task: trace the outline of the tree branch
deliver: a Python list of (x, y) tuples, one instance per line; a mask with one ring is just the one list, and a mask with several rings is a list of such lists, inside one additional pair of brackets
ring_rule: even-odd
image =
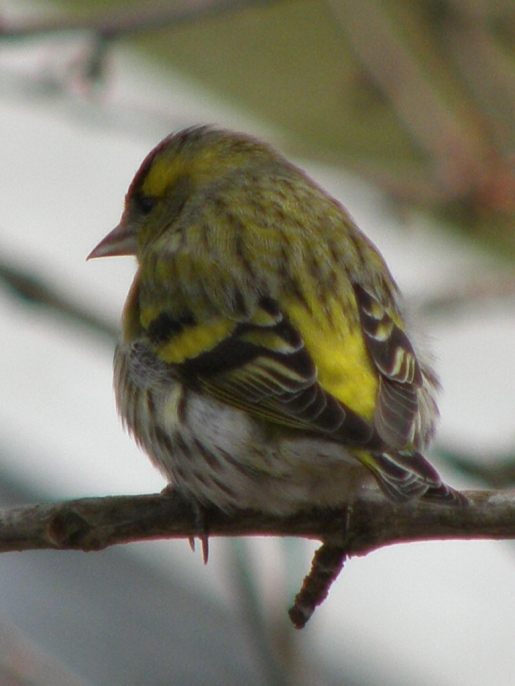
[(323, 540), (345, 548), (348, 556), (366, 554), (385, 545), (426, 540), (463, 539), (515, 539), (515, 490), (499, 491), (475, 490), (464, 492), (470, 502), (463, 507), (448, 506), (417, 500), (402, 505), (394, 504), (373, 493), (355, 500), (352, 505), (343, 505), (341, 510), (306, 510), (287, 517), (279, 517), (252, 511), (238, 511), (230, 515), (213, 508), (204, 508), (200, 522), (197, 509), (175, 492), (148, 495), (87, 498), (57, 503), (29, 505), (0, 511), (0, 552), (46, 549), (100, 550), (112, 545), (152, 539), (201, 537), (205, 532), (203, 521), (210, 536), (292, 536)]
[(152, 539), (183, 538), (214, 536), (246, 536), (263, 535), (304, 537), (324, 541), (313, 560), (312, 567), (290, 611), (290, 617), (297, 628), (303, 627), (316, 608), (326, 597), (330, 586), (349, 557), (366, 554), (385, 545), (426, 540), (462, 539), (515, 539), (515, 490), (499, 491), (478, 490), (464, 492), (469, 502), (461, 506), (447, 506), (419, 500), (400, 505), (389, 502), (374, 492), (358, 498), (351, 504), (343, 504), (340, 510), (309, 509), (284, 518), (251, 511), (239, 511), (228, 515), (214, 508), (199, 509), (176, 493), (165, 490), (162, 494), (87, 498), (58, 503), (29, 505), (0, 511), (0, 552), (46, 549), (97, 551), (112, 545)]

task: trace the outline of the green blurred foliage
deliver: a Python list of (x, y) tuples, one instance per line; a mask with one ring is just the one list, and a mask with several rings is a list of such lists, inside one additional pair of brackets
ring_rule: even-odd
[[(451, 220), (464, 231), (515, 254), (515, 174), (512, 151), (515, 145), (515, 1), (509, 0), (289, 0), (278, 0), (197, 17), (119, 38), (172, 65), (220, 95), (275, 123), (289, 133), (297, 151), (345, 165), (376, 181), (400, 203), (422, 207)], [(61, 7), (76, 16), (92, 17), (103, 11), (109, 18), (174, 6), (158, 0), (152, 3), (133, 0), (62, 0)]]

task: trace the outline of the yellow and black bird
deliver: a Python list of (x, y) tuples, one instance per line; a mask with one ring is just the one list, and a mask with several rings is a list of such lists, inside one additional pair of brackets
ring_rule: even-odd
[(394, 501), (428, 497), (445, 503), (459, 502), (461, 494), (446, 485), (421, 453), (434, 433), (438, 413), (435, 398), (438, 383), (428, 358), (418, 347), (407, 322), (401, 295), (381, 255), (353, 222), (344, 208), (304, 173), (267, 144), (243, 134), (202, 126), (187, 129), (166, 138), (145, 158), (128, 191), (121, 223), (91, 252), (90, 257), (135, 255), (139, 266), (123, 313), (123, 332), (115, 354), (115, 388), (119, 411), (126, 426), (175, 488), (201, 505), (213, 504), (224, 510), (248, 508), (284, 515), (308, 506), (337, 506), (373, 484), (372, 475), (383, 492)]

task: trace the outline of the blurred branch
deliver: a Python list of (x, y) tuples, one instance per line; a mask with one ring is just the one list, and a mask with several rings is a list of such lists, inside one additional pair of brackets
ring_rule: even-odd
[(184, 0), (180, 2), (168, 3), (159, 8), (146, 4), (142, 10), (119, 10), (110, 15), (98, 14), (88, 18), (72, 16), (61, 16), (48, 20), (32, 20), (17, 24), (4, 22), (0, 26), (0, 39), (14, 40), (57, 33), (92, 33), (106, 41), (117, 39), (139, 33), (167, 28), (171, 25), (193, 21), (206, 16), (221, 14), (228, 12), (242, 10), (249, 7), (275, 4), (282, 0)]
[(0, 624), (0, 683), (6, 686), (92, 686), (92, 682), (84, 680), (47, 649), (38, 646), (9, 621), (4, 618)]
[(426, 540), (515, 539), (515, 491), (477, 491), (464, 492), (469, 502), (462, 506), (447, 506), (416, 500), (399, 506), (371, 493), (337, 510), (305, 510), (288, 517), (279, 517), (252, 511), (238, 511), (230, 515), (211, 507), (202, 510), (202, 518), (194, 505), (173, 492), (151, 495), (88, 498), (59, 503), (30, 505), (6, 510), (0, 513), (0, 552), (43, 549), (97, 551), (112, 545), (152, 539), (186, 538), (208, 536), (291, 536), (322, 540), (323, 546), (316, 554), (312, 569), (289, 614), (297, 627), (303, 626), (318, 604), (322, 602), (347, 558), (368, 553), (387, 545)]
[[(454, 176), (453, 171), (463, 166), (471, 167), (480, 150), (481, 141), (464, 128), (464, 123), (457, 112), (453, 112), (439, 95), (435, 81), (435, 65), (424, 63), (414, 52), (410, 43), (410, 35), (389, 6), (375, 0), (362, 0), (358, 3), (348, 0), (330, 0), (330, 5), (358, 59), (372, 80), (390, 101), (417, 143), (431, 159), (450, 166), (448, 173), (455, 183), (464, 182), (463, 178)], [(444, 190), (449, 193), (456, 192), (451, 187)]]
[[(230, 559), (225, 562), (230, 574), (230, 580), (231, 586), (238, 600), (239, 613), (247, 628), (249, 634), (256, 649), (256, 654), (260, 656), (263, 669), (267, 677), (266, 683), (270, 686), (287, 686), (298, 682), (291, 679), (292, 673), (296, 666), (296, 662), (283, 650), (278, 650), (277, 640), (277, 631), (272, 635), (264, 609), (264, 604), (258, 592), (256, 582), (256, 572), (251, 562), (251, 556), (245, 540), (234, 539), (230, 548), (231, 553)], [(295, 655), (295, 659), (300, 659), (300, 655)]]
[(454, 283), (445, 291), (422, 300), (417, 304), (417, 308), (424, 316), (433, 315), (452, 315), (457, 311), (462, 311), (471, 305), (478, 306), (489, 304), (497, 300), (503, 300), (512, 303), (515, 295), (515, 274), (500, 270), (496, 273), (492, 273), (487, 269), (481, 271), (480, 278), (462, 280)]
[(490, 487), (500, 489), (515, 487), (515, 457), (513, 454), (502, 457), (492, 459), (485, 463), (479, 460), (475, 460), (468, 454), (460, 453), (446, 449), (440, 449), (436, 451), (445, 463), (457, 472), (472, 478), (476, 479), (481, 483)]
[(0, 23), (0, 40), (18, 41), (29, 38), (38, 38), (53, 34), (85, 34), (90, 37), (90, 47), (81, 57), (80, 64), (76, 65), (76, 76), (79, 80), (76, 85), (85, 87), (85, 93), (93, 85), (98, 86), (104, 76), (109, 48), (114, 40), (147, 32), (163, 30), (206, 17), (244, 10), (249, 7), (275, 4), (282, 0), (185, 0), (157, 7), (147, 4), (143, 8), (130, 11), (119, 9), (109, 14), (98, 12), (88, 17), (78, 17), (70, 15), (61, 15), (56, 18), (39, 20), (30, 19), (19, 23), (4, 21)]
[(75, 323), (80, 323), (101, 336), (115, 339), (117, 335), (117, 327), (68, 298), (38, 275), (18, 265), (0, 260), (0, 286), (2, 283), (17, 298), (30, 305), (43, 307), (58, 314)]
[[(469, 9), (466, 3), (441, 2), (431, 14), (427, 2), (398, 3), (381, 0), (327, 0), (347, 42), (368, 79), (391, 106), (425, 160), (424, 166), (415, 173), (398, 176), (393, 168), (361, 162), (359, 168), (397, 199), (431, 207), (458, 210), (471, 223), (470, 214), (479, 218), (490, 213), (506, 214), (510, 221), (515, 208), (515, 170), (513, 164), (513, 114), (515, 110), (515, 82), (513, 78), (513, 54), (504, 47), (491, 17)], [(503, 26), (513, 25), (514, 13), (504, 6), (503, 18)]]

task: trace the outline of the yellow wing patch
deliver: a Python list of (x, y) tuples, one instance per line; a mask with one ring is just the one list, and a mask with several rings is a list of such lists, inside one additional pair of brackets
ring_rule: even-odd
[(179, 365), (198, 356), (210, 351), (232, 334), (237, 326), (236, 322), (226, 319), (217, 318), (202, 324), (196, 323), (192, 317), (185, 322), (167, 315), (163, 310), (154, 310), (150, 308), (144, 308), (140, 317), (141, 325), (153, 339), (152, 331), (153, 325), (159, 320), (166, 317), (168, 329), (160, 336), (154, 337), (152, 344), (153, 349), (161, 361), (170, 364)]
[(218, 344), (231, 335), (236, 327), (236, 323), (228, 320), (219, 319), (213, 322), (204, 324), (197, 324), (187, 328), (167, 342), (157, 347), (156, 351), (160, 359), (165, 362), (171, 364), (180, 364), (197, 357), (213, 349)]
[(304, 343), (316, 366), (318, 374), (318, 381), (322, 388), (355, 412), (367, 419), (372, 420), (375, 408), (378, 386), (378, 375), (370, 360), (364, 341), (359, 320), (354, 312), (347, 314), (337, 302), (333, 301), (330, 311), (333, 319), (325, 318), (320, 321), (316, 320), (303, 304), (296, 302), (286, 302), (285, 310), (294, 327), (299, 331)]

